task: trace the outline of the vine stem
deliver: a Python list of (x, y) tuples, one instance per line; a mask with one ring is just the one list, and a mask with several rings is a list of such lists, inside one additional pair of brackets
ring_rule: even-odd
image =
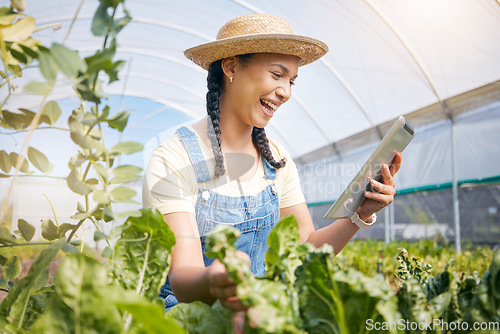
[(15, 167), (15, 173), (12, 179), (8, 190), (0, 208), (0, 221), (3, 221), (6, 212), (10, 201), (9, 200), (10, 197), (21, 166), (25, 159), (26, 154), (34, 131), (38, 124), (42, 114), (43, 108), (45, 105), (48, 95), (46, 94), (43, 99), (37, 112), (30, 123), (30, 127), (27, 134), (25, 139), (20, 153), (17, 160)]
[[(36, 130), (49, 129), (53, 129), (67, 131), (69, 132), (71, 130), (67, 128), (58, 127), (48, 126), (44, 127), (37, 127)], [(0, 134), (9, 135), (16, 134), (30, 131), (28, 130), (22, 130), (13, 132), (6, 133), (2, 133)]]
[(51, 242), (30, 242), (26, 243), (18, 243), (6, 245), (0, 245), (0, 248), (11, 247), (16, 246), (23, 246), (40, 245), (50, 245), (53, 243)]
[[(31, 175), (19, 175), (16, 177), (33, 177), (44, 178), (48, 178), (59, 179), (66, 180), (66, 177), (53, 176), (49, 175), (38, 175), (35, 174)], [(8, 174), (4, 174), (9, 177), (14, 177), (14, 175)]]
[[(77, 224), (68, 237), (67, 242), (68, 243), (69, 243), (76, 232), (79, 229), (83, 223), (87, 218), (82, 218)], [(99, 207), (99, 205), (97, 205), (94, 209), (90, 211), (89, 216), (93, 214)]]
[[(102, 228), (98, 225), (97, 221), (92, 217), (92, 216), (88, 218), (91, 220), (98, 231), (103, 232)], [(111, 245), (108, 239), (105, 239), (106, 242), (109, 247), (111, 247)]]
[(48, 197), (44, 192), (43, 194), (49, 203), (51, 207), (54, 217), (56, 224), (56, 226), (60, 227), (59, 226), (59, 225), (56, 214), (54, 207), (52, 203)]
[(35, 29), (32, 33), (40, 31), (44, 29), (53, 27), (57, 27), (59, 28), (53, 30), (59, 30), (61, 26), (61, 23), (55, 23), (51, 24), (48, 24)]
[[(8, 94), (2, 103), (0, 107), (0, 109), (3, 109), (3, 107), (11, 95), (12, 94), (12, 90), (11, 83), (8, 71), (6, 62), (5, 61), (5, 57), (2, 57), (2, 61), (5, 69), (6, 80), (8, 87)], [(6, 48), (2, 48), (2, 51), (6, 50), (4, 49)], [(3, 43), (2, 44), (3, 46)]]
[[(104, 41), (103, 46), (103, 51), (106, 47), (107, 41), (109, 37), (109, 35), (112, 25), (114, 21), (114, 17), (116, 13), (117, 7), (117, 6), (113, 8), (113, 10), (112, 15), (111, 15), (108, 27)], [(93, 87), (92, 91), (95, 92), (95, 89), (98, 78), (98, 74), (100, 73), (96, 73), (93, 84)], [(95, 104), (98, 105), (98, 103)]]

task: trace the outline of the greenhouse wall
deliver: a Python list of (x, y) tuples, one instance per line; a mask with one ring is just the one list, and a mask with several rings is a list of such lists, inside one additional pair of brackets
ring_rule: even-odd
[[(394, 209), (394, 230), (392, 234), (397, 240), (433, 239), (451, 243), (454, 239), (454, 229), (452, 203), (452, 191), (449, 189), (421, 191), (407, 194), (397, 195), (392, 205)], [(461, 187), (459, 191), (461, 234), (462, 241), (488, 245), (495, 247), (500, 246), (500, 183), (487, 185), (473, 186), (472, 185)], [(387, 215), (384, 208), (378, 215), (377, 224), (368, 230), (361, 230), (355, 235), (354, 239), (367, 239), (371, 238), (385, 240), (385, 227), (391, 215)], [(331, 204), (324, 204), (309, 207), (314, 222), (317, 228), (329, 225), (329, 221), (323, 220), (323, 216)]]

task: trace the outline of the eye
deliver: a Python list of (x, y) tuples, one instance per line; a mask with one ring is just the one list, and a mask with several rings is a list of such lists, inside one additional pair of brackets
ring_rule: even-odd
[(278, 72), (271, 72), (274, 76), (278, 78), (282, 78), (282, 74)]
[(295, 85), (296, 83), (293, 81), (291, 81), (289, 82), (291, 86)]

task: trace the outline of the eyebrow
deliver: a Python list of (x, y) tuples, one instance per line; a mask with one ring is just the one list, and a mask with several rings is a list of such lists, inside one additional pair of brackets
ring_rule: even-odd
[[(270, 65), (271, 66), (276, 66), (280, 68), (286, 73), (288, 74), (290, 72), (288, 68), (285, 66), (279, 63), (275, 63)], [(291, 78), (291, 79), (295, 79), (299, 76), (297, 75), (296, 75)]]

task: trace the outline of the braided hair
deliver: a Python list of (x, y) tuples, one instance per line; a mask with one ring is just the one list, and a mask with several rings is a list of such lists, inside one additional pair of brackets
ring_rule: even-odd
[[(212, 148), (216, 163), (215, 170), (215, 178), (224, 175), (225, 171), (221, 146), (220, 116), (219, 101), (223, 91), (223, 79), (224, 73), (222, 69), (222, 60), (218, 60), (210, 65), (207, 78), (207, 86), (208, 90), (206, 97), (207, 113), (209, 117), (208, 122), (209, 129), (213, 127), (213, 131), (208, 130), (208, 135)], [(286, 158), (282, 158), (280, 161), (276, 161), (273, 156), (269, 146), (269, 142), (264, 128), (260, 128), (254, 127), (252, 131), (252, 141), (255, 146), (261, 155), (268, 161), (270, 165), (278, 169), (284, 167), (286, 163)], [(252, 54), (236, 56), (242, 61), (243, 66), (247, 63)]]

